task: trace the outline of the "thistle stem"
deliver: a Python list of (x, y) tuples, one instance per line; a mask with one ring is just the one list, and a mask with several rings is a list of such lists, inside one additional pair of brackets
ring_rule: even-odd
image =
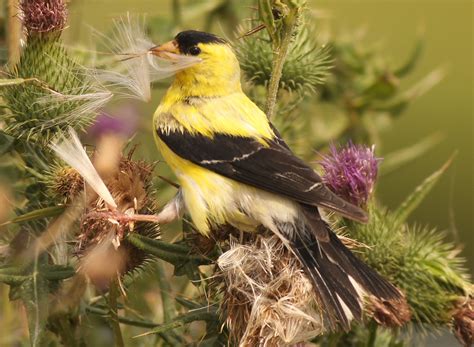
[(117, 280), (112, 283), (110, 288), (109, 295), (109, 310), (110, 320), (115, 339), (115, 346), (119, 347), (123, 347), (125, 346), (123, 338), (120, 327), (120, 322), (118, 318), (118, 305), (119, 290)]
[(270, 119), (274, 116), (276, 103), (284, 64), (288, 54), (292, 39), (292, 35), (297, 24), (296, 18), (297, 17), (296, 12), (291, 16), (294, 18), (288, 20), (282, 28), (281, 39), (277, 44), (274, 40), (272, 43), (273, 47), (273, 52), (272, 71), (269, 83), (265, 109), (268, 118)]
[(286, 59), (291, 41), (293, 25), (284, 32), (282, 40), (280, 46), (275, 49), (273, 53), (272, 72), (269, 83), (265, 109), (268, 118), (270, 119), (274, 116), (276, 103), (279, 89), (280, 82), (282, 74), (283, 67)]
[(164, 268), (162, 262), (157, 262), (156, 265), (158, 281), (160, 286), (160, 292), (162, 301), (163, 311), (163, 320), (165, 324), (172, 320), (175, 316), (175, 307), (173, 301), (170, 296), (171, 291), (171, 287), (168, 280), (167, 280)]

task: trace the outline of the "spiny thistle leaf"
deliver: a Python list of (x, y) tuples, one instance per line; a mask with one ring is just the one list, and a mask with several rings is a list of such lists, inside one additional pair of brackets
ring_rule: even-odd
[(64, 212), (66, 206), (51, 206), (53, 207), (48, 207), (25, 213), (14, 218), (7, 222), (0, 224), (2, 226), (9, 224), (16, 223), (20, 223), (32, 221), (34, 220), (47, 218), (57, 216)]
[(400, 225), (404, 223), (410, 214), (415, 210), (436, 184), (449, 167), (453, 161), (454, 157), (452, 156), (443, 166), (428, 177), (406, 198), (394, 213), (394, 216), (396, 225)]
[(163, 324), (143, 334), (136, 336), (140, 337), (152, 334), (157, 334), (169, 331), (186, 325), (195, 321), (204, 321), (209, 322), (218, 321), (218, 317), (216, 313), (208, 307), (203, 307), (205, 308), (198, 309), (179, 316), (175, 318), (172, 322)]

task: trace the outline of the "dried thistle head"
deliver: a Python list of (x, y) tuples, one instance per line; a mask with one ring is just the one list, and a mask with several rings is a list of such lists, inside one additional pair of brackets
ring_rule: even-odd
[(474, 298), (468, 297), (467, 299), (463, 299), (459, 301), (457, 306), (453, 313), (453, 327), (452, 327), (454, 334), (460, 343), (464, 346), (472, 346), (474, 343)]
[(298, 261), (275, 235), (269, 236), (257, 235), (252, 242), (241, 244), (231, 241), (229, 250), (222, 254), (217, 261), (220, 276), (223, 280), (224, 284), (222, 289), (224, 297), (221, 308), (232, 339), (239, 342), (240, 346), (271, 345), (283, 345), (292, 344), (307, 340), (319, 335), (324, 331), (323, 323), (316, 295), (310, 282), (305, 275)]
[(360, 206), (364, 206), (372, 194), (378, 172), (378, 166), (381, 159), (376, 157), (374, 153), (374, 146), (368, 147), (361, 145), (356, 145), (351, 142), (345, 147), (338, 149), (333, 145), (331, 145), (329, 154), (324, 156), (320, 164), (324, 170), (323, 181), (332, 191), (354, 204)]
[[(106, 219), (97, 213), (107, 211), (107, 206), (102, 198), (99, 196), (89, 202), (81, 222), (77, 245), (77, 254), (82, 260), (82, 272), (100, 289), (107, 289), (110, 282), (117, 276), (121, 276), (132, 271), (144, 263), (147, 259), (147, 254), (136, 248), (126, 240), (126, 235), (133, 232), (150, 237), (157, 237), (158, 230), (155, 224), (147, 222), (122, 224), (110, 219)], [(104, 181), (116, 203), (118, 212), (131, 215), (136, 213), (145, 214), (157, 213), (151, 189), (151, 174), (153, 170), (153, 165), (140, 161), (131, 160), (131, 152), (128, 157), (122, 157), (117, 170), (113, 174), (109, 174)]]
[(28, 34), (49, 33), (60, 31), (64, 29), (67, 21), (67, 8), (63, 0), (23, 0), (20, 4), (22, 22)]

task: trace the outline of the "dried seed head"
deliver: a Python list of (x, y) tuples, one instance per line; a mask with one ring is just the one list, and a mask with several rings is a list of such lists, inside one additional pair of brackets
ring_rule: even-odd
[(474, 343), (474, 298), (470, 297), (466, 300), (464, 299), (458, 303), (457, 307), (453, 314), (453, 330), (456, 337), (461, 344), (465, 346), (472, 346)]
[(63, 0), (23, 0), (20, 4), (21, 14), (22, 12), (21, 18), (28, 34), (37, 33), (48, 33), (60, 31), (65, 27), (67, 19), (67, 9)]
[[(155, 237), (159, 234), (156, 225), (148, 222), (121, 224), (111, 219), (104, 219), (103, 215), (99, 217), (94, 213), (107, 211), (106, 205), (102, 198), (98, 197), (91, 201), (87, 207), (80, 226), (81, 230), (77, 244), (77, 253), (81, 260), (83, 272), (99, 289), (104, 290), (108, 289), (109, 283), (117, 276), (121, 276), (132, 271), (141, 265), (148, 259), (146, 254), (129, 243), (126, 239), (127, 234), (132, 232), (151, 237)], [(157, 213), (151, 189), (151, 174), (154, 166), (144, 162), (132, 160), (130, 156), (121, 158), (117, 169), (114, 173), (110, 173), (104, 181), (117, 205), (118, 212), (124, 214), (131, 213), (152, 214)]]
[(346, 147), (339, 149), (332, 145), (329, 154), (324, 156), (320, 163), (324, 170), (323, 181), (332, 191), (354, 204), (360, 206), (365, 205), (373, 191), (377, 176), (378, 170), (378, 165), (381, 159), (375, 157), (374, 150), (374, 146), (370, 147), (349, 143)]
[(254, 236), (254, 240), (244, 245), (231, 240), (230, 249), (219, 257), (218, 264), (224, 284), (222, 289), (224, 297), (221, 310), (226, 316), (225, 320), (232, 339), (239, 342), (241, 346), (270, 345), (286, 345), (308, 340), (320, 334), (324, 331), (321, 313), (313, 287), (303, 272), (300, 263), (286, 248), (276, 236), (259, 236)]
[(411, 317), (411, 312), (408, 304), (405, 297), (403, 297), (403, 300), (384, 300), (371, 296), (368, 299), (368, 310), (370, 314), (374, 319), (377, 323), (385, 327), (400, 327), (410, 321)]

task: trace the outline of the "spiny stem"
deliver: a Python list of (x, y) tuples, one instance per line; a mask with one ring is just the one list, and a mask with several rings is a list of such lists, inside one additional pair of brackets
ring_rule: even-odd
[(281, 44), (273, 53), (272, 72), (269, 83), (265, 109), (268, 118), (271, 119), (274, 115), (276, 102), (283, 68), (288, 52), (289, 47), (291, 42), (291, 34), (292, 28), (285, 32)]
[(285, 7), (290, 8), (288, 13), (281, 20), (281, 24), (276, 27), (273, 17), (273, 10), (267, 8), (270, 4), (270, 3), (263, 1), (264, 6), (260, 8), (260, 15), (266, 26), (272, 42), (273, 55), (272, 66), (272, 71), (268, 87), (265, 109), (268, 118), (270, 119), (274, 116), (276, 103), (285, 60), (286, 60), (291, 43), (293, 34), (298, 24), (298, 19), (301, 8), (300, 6), (294, 4), (290, 1)]

